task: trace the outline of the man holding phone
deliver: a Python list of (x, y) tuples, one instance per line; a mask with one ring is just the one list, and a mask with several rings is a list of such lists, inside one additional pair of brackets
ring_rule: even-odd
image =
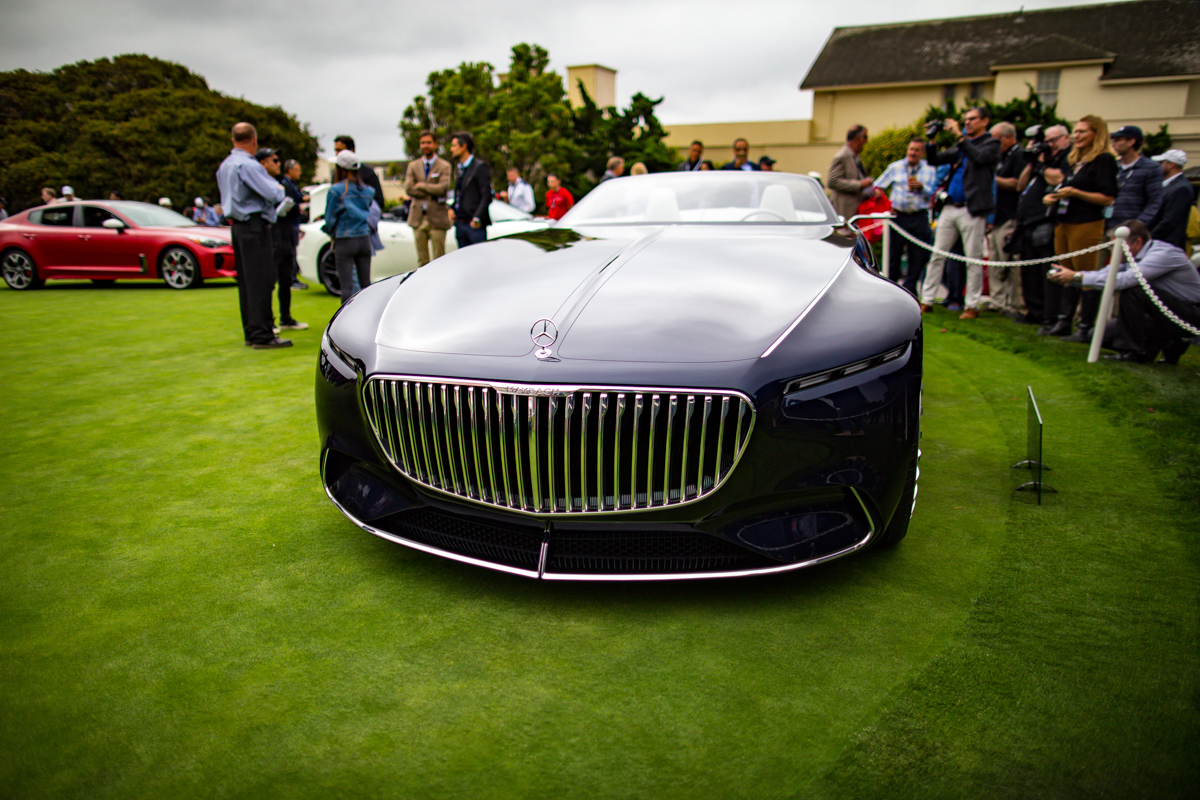
[[(926, 144), (922, 137), (913, 137), (908, 144), (905, 158), (892, 163), (873, 184), (878, 190), (888, 192), (893, 211), (896, 215), (895, 224), (922, 242), (932, 244), (933, 238), (929, 217), (930, 203), (936, 190), (936, 169), (925, 160)], [(889, 263), (887, 267), (887, 277), (896, 282), (900, 281), (901, 258), (907, 251), (908, 269), (902, 285), (915, 295), (919, 289), (919, 281), (928, 260), (928, 250), (906, 239), (894, 230), (888, 232), (891, 237)]]

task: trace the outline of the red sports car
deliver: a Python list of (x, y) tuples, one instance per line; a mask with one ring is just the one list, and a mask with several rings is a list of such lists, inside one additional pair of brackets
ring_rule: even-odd
[(40, 288), (46, 279), (90, 279), (100, 285), (126, 279), (161, 279), (171, 288), (182, 289), (197, 286), (206, 278), (235, 277), (235, 265), (229, 228), (200, 226), (175, 211), (146, 203), (127, 201), (82, 201), (54, 204), (26, 210), (0, 222), (0, 263), (5, 284), (16, 290)]

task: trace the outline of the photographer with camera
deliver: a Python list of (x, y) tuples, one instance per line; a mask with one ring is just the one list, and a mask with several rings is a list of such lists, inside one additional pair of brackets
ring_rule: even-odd
[(1015, 260), (1016, 256), (1005, 249), (1004, 244), (1011, 236), (1017, 225), (1017, 211), (1020, 195), (1017, 189), (1020, 175), (1025, 165), (1024, 151), (1018, 141), (1015, 127), (1010, 122), (1002, 121), (993, 126), (990, 133), (1000, 144), (1000, 159), (996, 174), (996, 206), (992, 221), (988, 228), (988, 253), (992, 302), (997, 308), (1020, 322), (1028, 321), (1020, 314), (1021, 298), (1021, 274), (1019, 270), (1007, 266), (1006, 262)]
[[(1112, 213), (1106, 208), (1112, 206), (1118, 193), (1116, 155), (1111, 146), (1105, 121), (1096, 115), (1085, 115), (1076, 123), (1072, 136), (1073, 146), (1067, 158), (1071, 172), (1057, 188), (1043, 198), (1043, 204), (1057, 208), (1057, 224), (1055, 230), (1055, 255), (1063, 255), (1092, 247), (1104, 241), (1105, 220)], [(1068, 285), (1063, 289), (1058, 323), (1069, 329), (1078, 304), (1080, 308), (1080, 324), (1076, 334), (1063, 336), (1064, 341), (1089, 343), (1099, 307), (1099, 294), (1089, 293), (1082, 298), (1078, 288)], [(1100, 267), (1101, 253), (1090, 253), (1062, 260), (1064, 264), (1075, 271), (1094, 271)]]
[[(1115, 359), (1140, 363), (1153, 362), (1161, 350), (1163, 363), (1176, 364), (1189, 345), (1190, 333), (1168, 318), (1141, 285), (1121, 254), (1115, 286), (1120, 293), (1117, 319), (1106, 324), (1103, 346), (1120, 351)], [(1132, 219), (1117, 223), (1129, 229), (1128, 248), (1146, 282), (1162, 304), (1178, 317), (1193, 327), (1200, 326), (1200, 275), (1182, 250), (1169, 242), (1153, 239), (1149, 229), (1141, 220)], [(1085, 291), (1085, 296), (1100, 296), (1108, 275), (1108, 266), (1096, 271), (1080, 272), (1055, 264), (1048, 274), (1050, 281), (1066, 286), (1074, 286)]]
[[(961, 237), (967, 258), (983, 259), (987, 218), (994, 208), (993, 186), (996, 167), (1000, 157), (1000, 143), (987, 132), (991, 114), (985, 107), (973, 107), (964, 114), (962, 130), (956, 120), (946, 119), (941, 124), (934, 122), (926, 125), (926, 133), (930, 140), (927, 151), (927, 162), (934, 165), (951, 164), (952, 168), (947, 185), (945, 206), (939, 215), (935, 237), (935, 248), (947, 252)], [(973, 319), (978, 317), (978, 308), (982, 292), (982, 266), (968, 263), (965, 308), (959, 319)], [(935, 253), (929, 262), (922, 290), (922, 311), (931, 311), (945, 265), (946, 257)], [(953, 146), (939, 154), (934, 137), (942, 126), (958, 140)]]
[[(1056, 220), (1053, 210), (1041, 201), (1051, 187), (1061, 183), (1067, 169), (1067, 158), (1070, 140), (1067, 128), (1058, 124), (1045, 129), (1035, 124), (1024, 131), (1029, 141), (1025, 149), (1026, 163), (1016, 185), (1021, 194), (1017, 210), (1018, 225), (1006, 247), (1019, 253), (1020, 260), (1047, 258), (1054, 255), (1054, 232)], [(1066, 335), (1070, 333), (1069, 325), (1063, 330), (1055, 328), (1063, 287), (1047, 280), (1043, 263), (1022, 266), (1022, 292), (1027, 312), (1026, 321), (1043, 323), (1040, 334)]]

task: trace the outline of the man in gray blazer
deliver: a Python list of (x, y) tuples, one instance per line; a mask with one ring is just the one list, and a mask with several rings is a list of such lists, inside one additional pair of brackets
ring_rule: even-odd
[(861, 202), (870, 195), (873, 179), (868, 177), (859, 157), (868, 139), (867, 129), (861, 125), (855, 125), (847, 132), (846, 143), (833, 158), (827, 176), (826, 184), (830, 191), (830, 198), (837, 213), (848, 219), (855, 215)]
[[(419, 268), (445, 254), (446, 234), (450, 227), (448, 208), (445, 198), (450, 186), (452, 169), (448, 161), (436, 155), (438, 145), (435, 135), (427, 130), (419, 134), (419, 147), (423, 158), (412, 160), (407, 167), (404, 189), (411, 200), (408, 221), (413, 230)], [(432, 259), (429, 251), (432, 242)]]

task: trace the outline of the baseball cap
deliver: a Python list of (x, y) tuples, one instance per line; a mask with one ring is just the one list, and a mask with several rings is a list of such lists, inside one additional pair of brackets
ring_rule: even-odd
[(203, 208), (205, 205), (205, 200), (201, 197), (196, 197), (194, 200), (194, 204), (196, 207)]
[(158, 205), (167, 208), (171, 208), (171, 200), (167, 197), (160, 197), (158, 200)]
[(777, 163), (776, 160), (767, 155), (763, 155), (758, 162), (760, 164), (764, 164), (764, 163), (773, 165), (773, 164)]
[(63, 196), (70, 195), (74, 195), (74, 191), (72, 187), (68, 185), (64, 185), (62, 188), (61, 193)]
[(1144, 141), (1144, 136), (1142, 131), (1139, 127), (1131, 125), (1125, 125), (1120, 128), (1111, 134), (1110, 139), (1125, 138), (1132, 139), (1139, 142)]
[(1168, 161), (1182, 167), (1187, 163), (1187, 156), (1184, 151), (1177, 149), (1171, 149), (1158, 156), (1153, 156), (1152, 159), (1159, 162)]
[(254, 157), (261, 162), (269, 157), (278, 153), (278, 151), (271, 148), (264, 147), (257, 150)]
[(351, 150), (343, 150), (338, 153), (335, 159), (335, 164), (343, 169), (350, 170), (356, 170), (360, 168), (360, 162), (355, 152)]

